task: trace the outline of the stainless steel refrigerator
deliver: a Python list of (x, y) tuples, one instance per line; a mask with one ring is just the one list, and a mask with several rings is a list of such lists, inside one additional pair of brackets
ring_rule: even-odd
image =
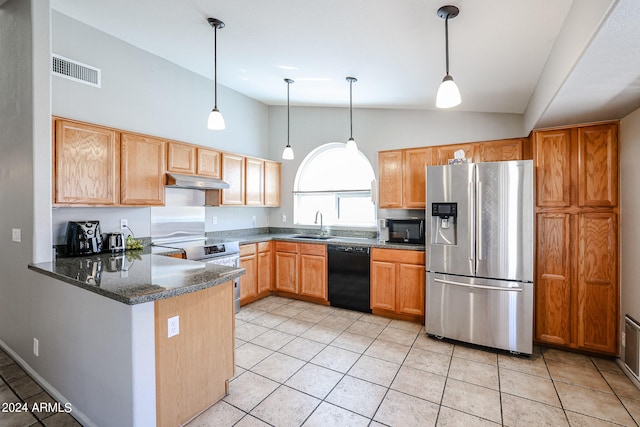
[(531, 354), (533, 334), (533, 254), (534, 224), (533, 199), (533, 162), (528, 160), (439, 166), (429, 166), (426, 170), (426, 249), (428, 259), (426, 277), (425, 329), (428, 334), (519, 353)]

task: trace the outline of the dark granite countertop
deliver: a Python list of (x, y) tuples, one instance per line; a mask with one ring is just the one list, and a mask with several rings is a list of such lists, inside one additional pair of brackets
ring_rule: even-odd
[(245, 274), (245, 269), (217, 265), (187, 260), (161, 255), (162, 250), (147, 247), (143, 250), (112, 254), (108, 253), (88, 256), (57, 258), (53, 261), (29, 265), (29, 269), (129, 305), (133, 305), (172, 297), (208, 288), (228, 281)]
[(425, 251), (425, 245), (384, 242), (379, 241), (374, 238), (343, 236), (333, 236), (328, 239), (302, 238), (295, 238), (290, 236), (297, 234), (303, 234), (312, 235), (318, 233), (313, 231), (307, 231), (303, 233), (266, 233), (244, 234), (239, 234), (231, 236), (209, 236), (209, 242), (238, 241), (240, 245), (275, 240), (295, 242), (350, 246), (372, 247), (379, 248), (407, 250), (421, 251)]

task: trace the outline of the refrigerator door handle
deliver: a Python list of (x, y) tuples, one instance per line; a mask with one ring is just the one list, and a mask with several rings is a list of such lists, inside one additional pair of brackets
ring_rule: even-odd
[[(475, 259), (475, 224), (474, 215), (468, 215), (469, 239), (469, 260), (473, 262)], [(469, 185), (468, 198), (469, 208), (472, 209), (475, 203), (474, 183), (469, 181)], [(475, 275), (475, 266), (473, 271)]]
[(483, 243), (482, 239), (483, 233), (482, 226), (483, 222), (482, 213), (482, 182), (478, 180), (477, 187), (477, 194), (476, 196), (477, 200), (477, 204), (476, 208), (477, 214), (476, 213), (477, 219), (477, 253), (478, 261), (483, 260)]
[(501, 291), (521, 292), (524, 290), (520, 287), (516, 288), (510, 288), (490, 286), (481, 285), (477, 285), (446, 280), (434, 278), (434, 282), (451, 285), (466, 287), (472, 288), (492, 290)]

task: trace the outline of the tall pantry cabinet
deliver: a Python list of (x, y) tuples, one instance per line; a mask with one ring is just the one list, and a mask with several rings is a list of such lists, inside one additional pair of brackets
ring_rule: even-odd
[(536, 179), (536, 308), (535, 337), (538, 342), (617, 356), (619, 328), (619, 237), (618, 218), (619, 212), (618, 189), (619, 178), (618, 167), (618, 121), (584, 126), (533, 131), (533, 144)]

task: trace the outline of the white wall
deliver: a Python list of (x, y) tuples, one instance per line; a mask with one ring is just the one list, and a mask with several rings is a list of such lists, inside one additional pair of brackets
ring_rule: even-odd
[[(218, 105), (224, 116), (227, 128), (223, 131), (211, 131), (206, 128), (206, 119), (213, 105), (213, 81), (185, 69), (97, 30), (58, 12), (52, 11), (52, 52), (100, 68), (102, 72), (102, 88), (96, 88), (57, 77), (52, 77), (52, 110), (55, 115), (205, 146), (246, 155), (269, 158), (268, 143), (268, 108), (263, 104), (223, 86), (218, 86)], [(53, 211), (54, 243), (63, 243), (66, 221), (74, 219), (99, 219), (103, 231), (112, 231), (118, 228), (120, 218), (128, 218), (130, 226), (139, 237), (149, 237), (150, 208), (112, 208), (96, 209), (60, 208)], [(256, 215), (256, 226), (266, 226), (268, 222), (268, 208), (232, 208), (206, 208), (207, 218), (219, 217), (218, 225), (214, 226), (211, 220), (207, 221), (207, 231), (252, 227)]]
[(640, 188), (640, 170), (636, 161), (640, 158), (640, 108), (623, 119), (620, 125), (620, 161), (621, 189), (620, 193), (621, 205), (620, 217), (621, 231), (620, 251), (621, 275), (620, 279), (621, 287), (621, 329), (624, 330), (624, 315), (628, 314), (636, 320), (640, 322), (640, 265), (637, 260), (640, 253), (640, 197), (638, 189)]
[[(439, 145), (527, 136), (522, 134), (522, 115), (510, 114), (471, 113), (448, 111), (382, 109), (362, 109), (354, 108), (353, 113), (354, 136), (359, 148), (372, 164), (377, 178), (378, 168), (377, 152), (381, 150)], [(293, 184), (297, 170), (303, 160), (312, 150), (320, 145), (331, 142), (345, 142), (349, 137), (349, 108), (327, 108), (291, 107), (290, 141), (295, 155), (295, 160), (282, 160), (282, 207), (270, 209), (270, 226), (293, 226)], [(269, 129), (270, 157), (280, 159), (287, 140), (286, 107), (272, 106), (269, 110)], [(407, 213), (396, 210), (386, 210), (378, 213), (381, 217), (402, 215)], [(286, 214), (287, 223), (281, 222), (281, 214)]]
[[(6, 2), (0, 9), (0, 87), (0, 163), (0, 279), (0, 339), (23, 354), (29, 354), (30, 340), (29, 336), (34, 320), (29, 309), (35, 296), (34, 285), (27, 279), (27, 266), (34, 254), (34, 202), (33, 197), (34, 175), (33, 161), (35, 149), (34, 144), (34, 119), (33, 99), (37, 94), (33, 91), (34, 81), (32, 53), (41, 47), (32, 43), (32, 14), (38, 5), (26, 0)], [(11, 242), (12, 228), (21, 229), (23, 242)], [(43, 224), (43, 228), (50, 237), (50, 224)], [(41, 31), (48, 34), (48, 19)], [(48, 2), (43, 1), (44, 6), (38, 11), (48, 10)], [(48, 105), (48, 98), (37, 98)]]

